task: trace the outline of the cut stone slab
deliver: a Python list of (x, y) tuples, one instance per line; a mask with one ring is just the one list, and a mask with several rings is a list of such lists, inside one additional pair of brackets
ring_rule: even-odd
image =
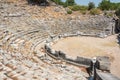
[(100, 56), (98, 57), (97, 58), (97, 59), (99, 63), (99, 69), (101, 70), (110, 71), (110, 67), (111, 65), (109, 57), (104, 56)]

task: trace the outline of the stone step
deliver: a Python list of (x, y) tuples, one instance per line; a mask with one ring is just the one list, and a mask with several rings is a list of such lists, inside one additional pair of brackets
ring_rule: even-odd
[(12, 64), (8, 63), (9, 64), (5, 65), (13, 70), (15, 70), (17, 67)]
[(0, 80), (13, 80), (7, 76), (6, 76), (5, 72), (0, 72)]

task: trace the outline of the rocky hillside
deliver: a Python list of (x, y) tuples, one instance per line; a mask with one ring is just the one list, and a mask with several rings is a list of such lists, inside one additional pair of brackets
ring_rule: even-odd
[(19, 30), (21, 30), (27, 26), (31, 27), (38, 28), (42, 29), (48, 32), (48, 34), (63, 34), (61, 33), (66, 32), (71, 33), (71, 30), (74, 30), (74, 32), (79, 31), (87, 33), (92, 33), (90, 32), (97, 34), (102, 33), (106, 31), (107, 31), (107, 34), (111, 34), (112, 33), (112, 29), (115, 25), (115, 22), (111, 19), (113, 19), (112, 17), (108, 17), (101, 15), (93, 16), (87, 15), (83, 15), (76, 13), (78, 12), (73, 12), (73, 14), (67, 14), (67, 9), (66, 9), (61, 6), (46, 6), (48, 7), (42, 6), (32, 5), (28, 5), (28, 2), (26, 0), (20, 1), (22, 0), (7, 0), (6, 2), (2, 1), (0, 4), (0, 18), (1, 16), (0, 22), (1, 22), (0, 26), (10, 26), (14, 27)]

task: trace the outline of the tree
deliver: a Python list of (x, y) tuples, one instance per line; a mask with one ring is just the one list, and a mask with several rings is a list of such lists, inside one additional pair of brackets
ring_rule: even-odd
[(102, 2), (97, 6), (102, 10), (109, 10), (111, 6), (111, 4), (110, 0), (102, 0)]
[(65, 5), (63, 4), (65, 3), (60, 0), (50, 0), (54, 2), (56, 2), (54, 3), (61, 5)]
[(115, 14), (120, 18), (120, 7), (116, 10)]
[(48, 1), (46, 0), (27, 0), (29, 4), (33, 4), (42, 5), (46, 6), (49, 5)]
[(88, 10), (90, 10), (94, 8), (95, 8), (95, 6), (94, 2), (89, 2), (88, 5)]
[(68, 6), (72, 6), (75, 5), (75, 1), (73, 0), (66, 0), (65, 4)]

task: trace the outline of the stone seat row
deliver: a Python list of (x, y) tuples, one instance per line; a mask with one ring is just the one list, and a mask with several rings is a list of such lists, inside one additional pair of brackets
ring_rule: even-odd
[[(27, 36), (27, 35), (30, 35), (28, 36), (28, 39), (31, 35), (29, 33), (32, 33), (33, 36), (32, 38), (36, 38), (34, 40), (40, 40), (41, 39), (41, 37), (43, 37), (44, 38), (44, 35), (42, 36), (41, 34), (43, 34), (41, 33), (41, 34), (39, 33), (37, 35), (34, 35), (35, 33), (32, 33), (32, 30), (28, 32), (25, 33), (22, 32), (23, 34), (22, 35), (15, 35), (20, 33), (13, 34), (13, 33), (9, 33), (9, 34), (3, 34), (1, 32), (2, 36), (1, 36), (1, 40), (2, 42), (1, 43), (3, 43), (6, 46), (4, 43), (8, 43), (7, 46), (10, 47), (10, 45), (17, 44), (18, 43), (20, 44), (20, 43), (24, 43), (25, 40), (24, 39), (27, 39), (27, 37), (26, 38), (23, 35)], [(17, 47), (17, 45), (16, 46), (14, 45), (15, 47)], [(33, 32), (35, 31), (34, 29)], [(38, 31), (37, 29), (36, 31)], [(41, 36), (39, 36), (40, 34)], [(22, 39), (20, 39), (21, 37)], [(32, 40), (32, 39), (29, 39)], [(4, 39), (2, 40), (2, 39)], [(3, 43), (3, 42), (5, 42)], [(26, 41), (27, 42), (27, 41)], [(33, 42), (34, 42), (34, 41)]]

